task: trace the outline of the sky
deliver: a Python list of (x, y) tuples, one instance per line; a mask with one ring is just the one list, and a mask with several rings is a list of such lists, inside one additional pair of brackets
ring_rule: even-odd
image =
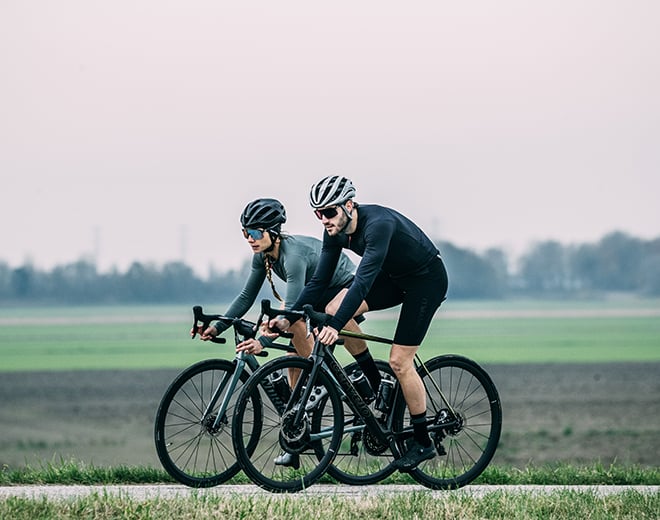
[(184, 261), (202, 275), (239, 267), (252, 255), (240, 231), (239, 216), (246, 203), (258, 197), (278, 197), (287, 208), (286, 232), (321, 237), (322, 229), (308, 205), (309, 186), (326, 175), (341, 174), (354, 180), (358, 202), (389, 205), (415, 220), (431, 237), (480, 252), (498, 246), (514, 257), (538, 241), (594, 242), (616, 229), (647, 240), (660, 235), (660, 3), (654, 0), (557, 0), (549, 3), (512, 0), (459, 2), (366, 0), (362, 1), (84, 0), (1, 0), (0, 9), (0, 259), (15, 267), (28, 262), (43, 270), (84, 258), (94, 260), (100, 270), (125, 269), (133, 262)]

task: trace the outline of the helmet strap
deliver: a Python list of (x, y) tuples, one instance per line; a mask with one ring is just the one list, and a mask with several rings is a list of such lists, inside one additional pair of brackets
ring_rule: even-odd
[(343, 233), (353, 220), (353, 216), (352, 215), (353, 211), (352, 209), (350, 213), (345, 206), (345, 203), (341, 204), (340, 207), (347, 217), (347, 221), (345, 225), (339, 230), (339, 233)]
[(341, 204), (340, 207), (343, 211), (346, 216), (348, 217), (349, 221), (351, 221), (353, 217), (352, 216), (353, 211), (349, 212), (346, 207), (344, 202), (344, 204)]
[(275, 229), (266, 229), (265, 232), (268, 232), (271, 239), (271, 244), (268, 248), (264, 250), (264, 253), (268, 253), (272, 252), (275, 247), (275, 246), (277, 239), (281, 236), (279, 231)]

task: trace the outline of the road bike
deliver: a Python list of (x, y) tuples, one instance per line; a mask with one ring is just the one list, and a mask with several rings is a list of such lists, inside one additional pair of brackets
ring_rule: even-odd
[[(216, 486), (225, 482), (237, 474), (241, 469), (233, 450), (231, 421), (238, 395), (250, 376), (260, 365), (255, 355), (239, 351), (232, 360), (222, 359), (207, 359), (194, 364), (182, 371), (171, 383), (164, 394), (157, 410), (154, 429), (154, 437), (157, 454), (163, 467), (175, 480), (190, 487), (203, 488)], [(194, 306), (193, 311), (193, 338), (200, 327), (205, 330), (212, 321), (219, 320), (230, 326), (227, 330), (233, 329), (235, 344), (256, 336), (258, 324), (245, 320), (216, 314), (205, 314), (201, 306)], [(271, 409), (282, 412), (285, 404), (282, 400), (278, 389), (285, 383), (282, 378), (275, 379), (271, 377), (259, 382), (263, 399)], [(339, 479), (360, 477), (361, 467), (355, 468), (353, 464), (346, 464), (330, 471)], [(290, 353), (296, 352), (291, 345), (272, 342), (266, 347)], [(391, 374), (391, 370), (385, 361), (376, 360), (383, 374)], [(357, 373), (359, 368), (355, 362), (345, 368), (349, 374)], [(226, 338), (217, 337), (211, 340), (215, 343), (226, 343)], [(247, 445), (250, 450), (258, 440), (257, 434)], [(264, 350), (257, 356), (267, 356), (268, 352)]]
[[(310, 357), (289, 356), (271, 361), (261, 366), (243, 386), (235, 406), (232, 428), (235, 455), (245, 474), (257, 485), (272, 492), (297, 492), (314, 484), (326, 473), (336, 477), (341, 475), (343, 482), (356, 485), (377, 482), (397, 471), (395, 461), (407, 451), (407, 442), (413, 435), (409, 413), (399, 385), (394, 378), (389, 392), (379, 390), (376, 401), (366, 398), (334, 356), (335, 345), (324, 345), (316, 339), (315, 331), (321, 328), (329, 317), (306, 306), (303, 311), (272, 310), (268, 301), (263, 301), (260, 320), (281, 315), (292, 321), (304, 318), (308, 333), (315, 335), (314, 347)], [(416, 356), (416, 366), (426, 391), (428, 429), (435, 449), (435, 457), (421, 463), (409, 472), (414, 480), (430, 489), (454, 489), (467, 485), (480, 475), (492, 459), (500, 437), (502, 421), (501, 403), (496, 387), (487, 373), (475, 362), (463, 356), (447, 354), (423, 362)], [(296, 374), (295, 383), (287, 385), (287, 392), (280, 395), (287, 403), (281, 410), (268, 406), (261, 380), (292, 373)], [(391, 344), (391, 339), (343, 330), (339, 336), (360, 338), (372, 342)], [(296, 467), (284, 467), (275, 463), (280, 450), (296, 455)], [(349, 466), (353, 472), (342, 471)]]
[[(207, 359), (194, 364), (182, 371), (171, 383), (161, 399), (156, 415), (154, 430), (155, 445), (160, 462), (168, 473), (180, 483), (193, 487), (209, 487), (219, 485), (236, 475), (241, 470), (233, 451), (231, 437), (231, 419), (238, 394), (250, 375), (260, 366), (254, 354), (238, 352), (233, 360), (219, 359)], [(214, 319), (221, 321), (233, 328), (235, 344), (256, 336), (257, 327), (255, 323), (246, 320), (218, 315), (206, 315), (201, 306), (194, 306), (193, 311), (193, 339), (200, 326), (206, 329)], [(264, 385), (264, 391), (280, 406), (284, 406), (267, 380)], [(273, 343), (270, 347), (294, 353), (292, 346)], [(210, 340), (215, 343), (226, 343), (226, 338), (217, 337)], [(260, 355), (269, 355), (265, 350)]]

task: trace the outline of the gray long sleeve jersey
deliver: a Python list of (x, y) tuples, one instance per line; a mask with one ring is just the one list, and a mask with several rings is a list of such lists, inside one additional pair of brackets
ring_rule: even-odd
[[(278, 260), (272, 264), (272, 269), (276, 276), (286, 282), (285, 308), (290, 309), (315, 271), (320, 257), (322, 246), (321, 240), (311, 237), (299, 235), (285, 235), (281, 239)], [(232, 317), (242, 317), (252, 306), (266, 278), (263, 252), (253, 255), (250, 274), (242, 290), (230, 305), (225, 315)], [(342, 253), (330, 282), (330, 287), (344, 287), (352, 280), (355, 270), (355, 265), (346, 255)]]

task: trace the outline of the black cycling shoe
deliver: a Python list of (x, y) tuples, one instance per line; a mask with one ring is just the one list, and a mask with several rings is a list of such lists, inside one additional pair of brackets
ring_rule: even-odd
[(300, 469), (300, 459), (298, 454), (293, 454), (286, 452), (282, 452), (282, 454), (275, 458), (274, 461), (275, 465), (278, 465), (286, 467), (292, 467), (295, 469)]
[(420, 463), (426, 460), (432, 459), (435, 455), (435, 450), (434, 445), (424, 446), (416, 440), (413, 440), (407, 444), (408, 450), (402, 457), (394, 461), (394, 465), (399, 471), (408, 472), (415, 468)]

